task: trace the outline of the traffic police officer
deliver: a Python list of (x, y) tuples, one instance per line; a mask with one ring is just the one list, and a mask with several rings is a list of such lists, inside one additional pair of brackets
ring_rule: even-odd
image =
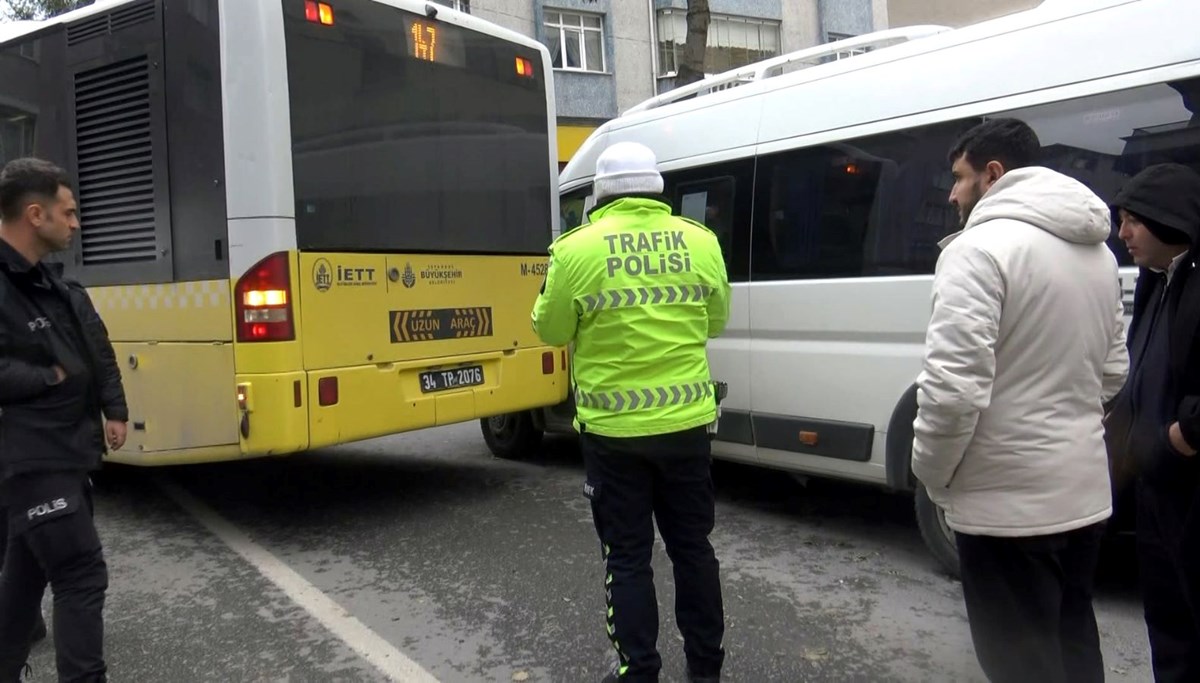
[(618, 656), (618, 666), (604, 681), (656, 681), (662, 664), (656, 648), (659, 621), (651, 564), (655, 517), (675, 571), (677, 623), (683, 637), (689, 681), (717, 681), (722, 667), (724, 622), (718, 563), (708, 537), (714, 527), (714, 497), (711, 477), (709, 429), (717, 418), (717, 398), (706, 355), (706, 341), (723, 331), (729, 312), (730, 288), (718, 238), (702, 224), (671, 214), (653, 152), (641, 144), (624, 142), (612, 145), (598, 158), (594, 183), (595, 206), (587, 223), (555, 240), (545, 283), (533, 311), (533, 325), (542, 341), (559, 347), (574, 342), (575, 426), (580, 436), (586, 467), (585, 495), (589, 498), (606, 565), (607, 631)]
[(125, 442), (128, 413), (118, 365), (106, 331), (84, 288), (61, 278), (61, 266), (44, 263), (44, 257), (68, 247), (79, 228), (76, 202), (63, 169), (38, 159), (16, 159), (0, 171), (0, 411), (0, 506), (7, 509), (8, 542), (0, 582), (0, 683), (17, 682), (26, 663), (43, 593), (48, 582), (54, 593), (54, 636), (59, 680), (96, 682), (107, 680), (103, 652), (103, 609), (108, 578), (100, 540), (93, 519), (88, 472), (99, 467), (105, 448), (119, 449)]

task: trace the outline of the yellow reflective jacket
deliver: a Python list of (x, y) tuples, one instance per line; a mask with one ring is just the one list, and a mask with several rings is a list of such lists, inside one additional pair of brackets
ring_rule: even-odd
[(534, 330), (545, 343), (559, 347), (574, 342), (572, 372), (575, 385), (576, 429), (611, 437), (646, 436), (676, 432), (708, 424), (716, 420), (716, 404), (706, 352), (706, 340), (721, 334), (729, 316), (730, 286), (717, 236), (701, 224), (672, 214), (669, 206), (661, 201), (643, 197), (621, 197), (590, 212), (591, 222), (559, 237), (550, 248), (550, 262), (545, 283), (532, 312)]

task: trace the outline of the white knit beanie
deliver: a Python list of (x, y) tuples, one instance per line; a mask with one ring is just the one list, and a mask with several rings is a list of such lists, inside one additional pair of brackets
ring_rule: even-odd
[(663, 180), (656, 168), (656, 158), (654, 152), (642, 144), (633, 142), (619, 142), (607, 148), (597, 160), (593, 194), (597, 203), (606, 197), (639, 194), (660, 194), (663, 190)]

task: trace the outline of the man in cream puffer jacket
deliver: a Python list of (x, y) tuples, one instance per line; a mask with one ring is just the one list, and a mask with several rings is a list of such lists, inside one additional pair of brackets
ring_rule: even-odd
[(959, 209), (963, 230), (943, 240), (935, 277), (924, 367), (918, 381), (918, 413), (914, 425), (913, 470), (956, 533), (965, 599), (977, 657), (992, 681), (1103, 681), (1104, 671), (1091, 601), (1092, 582), (1103, 526), (1112, 508), (1102, 406), (1123, 386), (1128, 366), (1117, 263), (1104, 241), (1111, 235), (1110, 208), (1083, 184), (1049, 169), (1032, 165), (1041, 146), (1034, 132), (1020, 120), (996, 118), (968, 131), (950, 153), (955, 181), (950, 200)]

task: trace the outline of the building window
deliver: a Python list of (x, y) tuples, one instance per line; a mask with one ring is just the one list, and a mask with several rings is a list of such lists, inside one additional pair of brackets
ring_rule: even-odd
[(545, 16), (546, 43), (552, 56), (553, 68), (573, 71), (606, 72), (603, 33), (603, 17), (599, 15), (563, 12), (547, 10)]
[[(838, 60), (858, 55), (867, 53), (870, 49), (865, 47), (859, 47), (837, 52), (832, 58), (832, 60)], [(852, 38), (857, 36), (848, 34), (832, 33), (827, 33), (827, 43), (831, 43)]]
[[(776, 56), (780, 55), (780, 24), (775, 21), (711, 14), (705, 54), (704, 72), (709, 75), (722, 72)], [(684, 48), (687, 33), (686, 10), (666, 9), (659, 11), (657, 21), (660, 77), (671, 77), (677, 74), (679, 60)]]
[(465, 13), (470, 13), (470, 0), (434, 0), (435, 3), (440, 4)]

